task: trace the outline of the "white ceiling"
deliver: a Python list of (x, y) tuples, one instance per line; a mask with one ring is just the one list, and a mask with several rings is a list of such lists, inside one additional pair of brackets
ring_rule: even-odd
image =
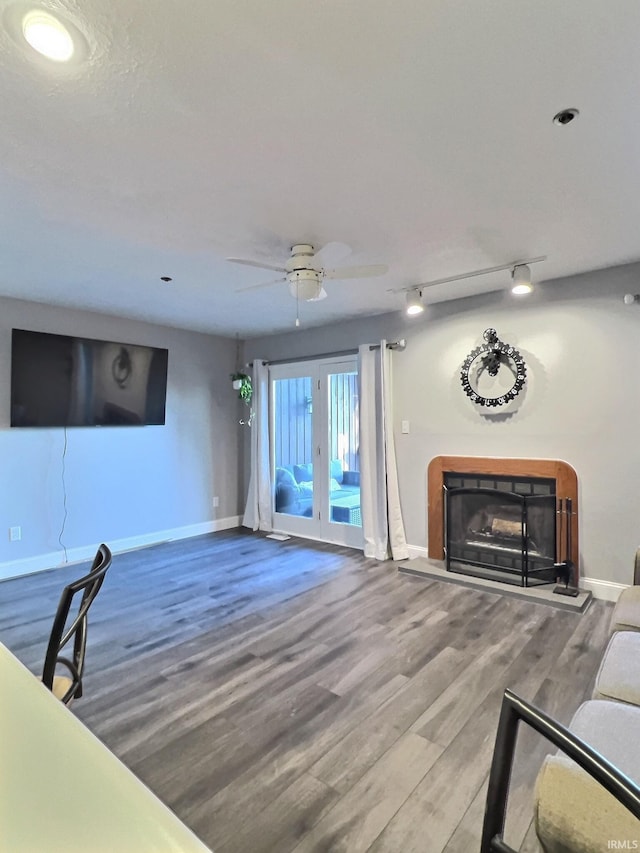
[[(303, 327), (403, 308), (404, 296), (388, 290), (538, 255), (549, 259), (531, 268), (536, 281), (640, 259), (640, 3), (636, 0), (394, 0), (273, 0), (190, 0), (50, 0), (39, 5), (57, 10), (86, 36), (86, 56), (66, 67), (43, 59), (9, 33), (17, 4), (0, 0), (3, 17), (0, 29), (0, 179), (2, 184), (0, 294), (100, 311), (219, 334), (253, 336), (293, 328), (296, 306), (285, 284), (238, 294), (236, 289), (276, 277), (273, 273), (227, 263), (227, 255), (283, 262), (292, 243), (346, 242), (353, 252), (343, 263), (389, 263), (389, 274), (375, 280), (327, 281), (328, 299), (300, 306)], [(427, 302), (508, 287), (509, 272), (436, 287), (425, 294)], [(552, 124), (554, 113), (577, 106), (581, 116), (565, 128)]]

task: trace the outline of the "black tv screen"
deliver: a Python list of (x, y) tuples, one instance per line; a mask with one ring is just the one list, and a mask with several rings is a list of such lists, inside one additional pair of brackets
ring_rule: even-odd
[(12, 335), (11, 388), (11, 427), (99, 426), (165, 424), (168, 349), (13, 329)]

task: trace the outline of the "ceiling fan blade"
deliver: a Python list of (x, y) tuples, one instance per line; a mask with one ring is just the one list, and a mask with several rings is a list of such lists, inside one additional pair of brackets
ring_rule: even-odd
[(324, 278), (333, 279), (370, 278), (383, 275), (388, 272), (388, 266), (384, 264), (378, 265), (358, 266), (338, 268), (336, 269), (328, 269), (324, 271)]
[(247, 287), (236, 289), (235, 292), (237, 293), (259, 289), (268, 287), (278, 283), (286, 282), (286, 278), (281, 277), (271, 281), (249, 286)]
[(271, 270), (279, 272), (286, 272), (285, 268), (281, 266), (272, 265), (261, 262), (244, 259), (236, 258), (226, 258), (227, 261), (239, 264)]
[(317, 296), (309, 298), (305, 301), (311, 302), (320, 301), (326, 298), (327, 296), (327, 292), (322, 286), (319, 291)]
[(334, 264), (339, 262), (348, 257), (351, 253), (351, 248), (346, 244), (338, 242), (329, 242), (316, 252), (312, 260), (313, 268), (320, 269), (328, 264)]

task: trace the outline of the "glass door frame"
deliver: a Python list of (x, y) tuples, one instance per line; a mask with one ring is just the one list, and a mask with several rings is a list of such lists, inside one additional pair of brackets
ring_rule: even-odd
[(272, 528), (274, 532), (316, 539), (320, 538), (320, 533), (317, 504), (317, 489), (314, 481), (312, 504), (312, 512), (310, 516), (303, 516), (287, 513), (277, 512), (275, 508), (276, 480), (276, 427), (275, 382), (282, 380), (309, 378), (311, 382), (311, 399), (312, 415), (311, 422), (312, 436), (311, 440), (312, 454), (312, 463), (316, 462), (315, 454), (317, 423), (319, 402), (317, 398), (315, 362), (294, 362), (269, 366), (269, 429), (270, 473), (272, 497)]
[[(330, 446), (329, 399), (330, 375), (358, 372), (357, 355), (332, 358), (302, 361), (269, 366), (270, 462), (272, 490), (272, 527), (275, 532), (299, 536), (361, 549), (364, 545), (362, 526), (331, 521), (330, 490)], [(275, 432), (276, 428), (275, 393), (275, 381), (299, 378), (311, 378), (312, 436), (312, 458), (315, 472), (324, 471), (326, 476), (314, 476), (312, 512), (311, 517), (275, 512)]]
[(332, 375), (358, 373), (357, 355), (321, 360), (318, 364), (318, 391), (321, 420), (321, 438), (318, 442), (318, 462), (320, 470), (327, 472), (328, 476), (322, 477), (318, 496), (321, 502), (320, 521), (320, 538), (325, 541), (361, 549), (364, 549), (364, 538), (361, 524), (337, 522), (332, 519), (332, 510), (330, 502), (330, 467), (332, 459), (331, 448), (331, 437), (332, 425), (330, 419), (330, 394), (331, 388), (330, 379)]

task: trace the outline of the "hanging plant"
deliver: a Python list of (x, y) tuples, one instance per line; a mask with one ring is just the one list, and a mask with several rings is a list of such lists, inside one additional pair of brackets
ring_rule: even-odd
[(238, 391), (239, 399), (243, 401), (246, 405), (250, 406), (253, 393), (252, 381), (250, 376), (243, 372), (236, 372), (231, 375), (234, 390)]

